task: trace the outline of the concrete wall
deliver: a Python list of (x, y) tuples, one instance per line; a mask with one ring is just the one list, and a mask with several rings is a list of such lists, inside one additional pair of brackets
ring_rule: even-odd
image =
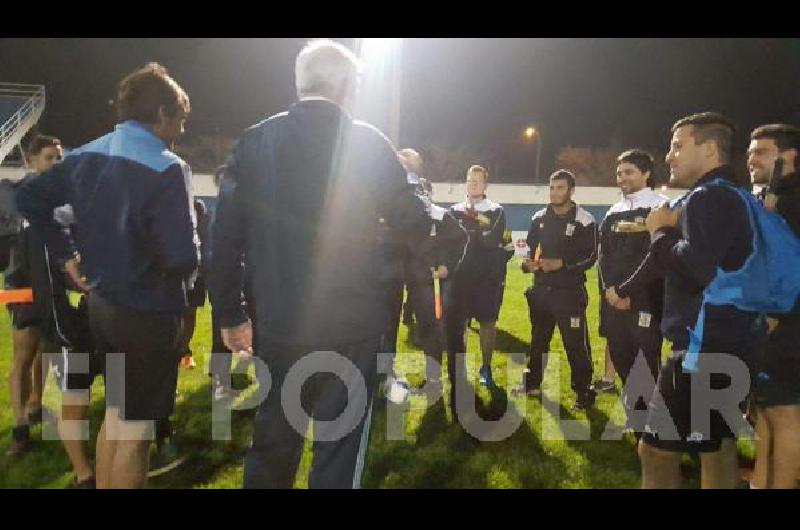
[[(487, 193), (492, 200), (503, 205), (506, 211), (508, 229), (514, 231), (527, 231), (533, 213), (546, 205), (549, 201), (549, 188), (545, 186), (538, 186), (514, 184), (490, 184)], [(580, 186), (576, 189), (575, 200), (595, 216), (598, 221), (602, 219), (609, 207), (620, 199), (620, 190), (614, 187), (584, 187)], [(433, 200), (443, 206), (462, 201), (465, 192), (463, 183), (433, 183)], [(211, 208), (215, 202), (217, 191), (211, 174), (198, 173), (193, 175), (194, 191), (196, 196), (200, 198)], [(22, 168), (0, 167), (0, 178), (20, 179), (26, 171)], [(679, 196), (686, 190), (669, 189), (660, 191), (671, 198)]]

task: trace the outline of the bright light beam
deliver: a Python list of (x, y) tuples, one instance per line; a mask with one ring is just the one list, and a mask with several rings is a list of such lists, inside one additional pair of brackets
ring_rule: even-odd
[(400, 120), (401, 66), (402, 38), (367, 38), (356, 41), (355, 48), (364, 65), (360, 89), (356, 104), (355, 115), (381, 128), (395, 144), (399, 139)]

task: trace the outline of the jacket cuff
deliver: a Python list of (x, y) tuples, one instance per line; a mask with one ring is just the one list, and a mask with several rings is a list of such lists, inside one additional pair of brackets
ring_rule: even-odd
[(216, 310), (212, 309), (216, 321), (218, 321), (221, 328), (232, 328), (247, 322), (249, 317), (245, 311), (243, 305), (237, 308), (228, 310)]
[(657, 230), (653, 235), (651, 245), (651, 251), (661, 263), (665, 263), (665, 253), (668, 253), (672, 246), (680, 240), (681, 236), (681, 232), (673, 227), (665, 227)]

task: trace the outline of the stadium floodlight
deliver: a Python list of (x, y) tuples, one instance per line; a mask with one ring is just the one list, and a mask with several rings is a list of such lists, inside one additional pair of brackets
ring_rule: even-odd
[(358, 98), (356, 104), (356, 115), (376, 125), (383, 130), (392, 141), (398, 142), (400, 123), (400, 99), (402, 75), (401, 55), (403, 38), (364, 38), (356, 41), (354, 47), (364, 66)]
[(361, 58), (364, 62), (367, 68), (377, 63), (385, 62), (394, 54), (398, 51), (402, 43), (402, 38), (366, 38), (360, 40), (358, 52)]

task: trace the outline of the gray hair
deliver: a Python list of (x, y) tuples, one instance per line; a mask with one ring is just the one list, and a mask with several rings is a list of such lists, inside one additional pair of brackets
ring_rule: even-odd
[(362, 63), (354, 53), (342, 44), (326, 39), (320, 39), (308, 42), (298, 55), (295, 64), (295, 82), (298, 97), (315, 96), (329, 96), (332, 92), (342, 86), (355, 87), (362, 68)]

